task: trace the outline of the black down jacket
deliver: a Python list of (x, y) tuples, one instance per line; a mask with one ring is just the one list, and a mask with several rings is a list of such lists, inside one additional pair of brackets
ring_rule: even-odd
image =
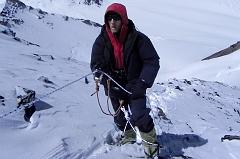
[[(141, 80), (145, 81), (147, 87), (150, 88), (152, 85), (155, 79), (159, 69), (159, 57), (153, 45), (148, 37), (142, 33), (136, 30), (133, 22), (129, 19), (128, 28), (128, 34), (124, 44), (124, 67), (126, 74), (126, 81), (118, 81), (124, 86), (129, 83), (134, 84), (137, 80)], [(90, 67), (93, 72), (96, 69), (100, 69), (109, 74), (113, 76), (114, 66), (114, 57), (113, 48), (111, 44), (110, 40), (105, 29), (105, 24), (102, 28), (101, 32), (94, 42), (92, 50)], [(106, 89), (106, 84), (105, 87)]]

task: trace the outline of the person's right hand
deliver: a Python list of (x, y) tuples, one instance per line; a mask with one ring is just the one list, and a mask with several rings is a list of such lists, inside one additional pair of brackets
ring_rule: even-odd
[[(101, 75), (103, 74), (99, 71), (95, 71), (94, 75), (93, 73), (94, 79), (96, 81), (100, 81), (101, 79)], [(101, 69), (97, 69), (95, 70), (99, 70)]]

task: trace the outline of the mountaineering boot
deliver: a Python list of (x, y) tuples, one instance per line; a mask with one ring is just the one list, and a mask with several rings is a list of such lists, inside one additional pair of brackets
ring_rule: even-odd
[(133, 129), (129, 129), (128, 131), (127, 129), (123, 135), (125, 136), (123, 136), (121, 141), (120, 142), (121, 145), (128, 144), (132, 144), (136, 142), (136, 134)]
[(147, 159), (151, 159), (157, 157), (159, 153), (159, 146), (157, 141), (157, 137), (155, 129), (153, 128), (150, 132), (146, 133), (142, 132), (140, 132), (142, 139), (150, 143), (147, 143), (143, 141), (144, 151), (146, 155), (146, 157)]

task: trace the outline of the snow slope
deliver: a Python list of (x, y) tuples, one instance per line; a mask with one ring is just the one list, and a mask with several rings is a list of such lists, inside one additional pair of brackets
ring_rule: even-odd
[(23, 0), (23, 1), (36, 7), (41, 8), (47, 11), (62, 14), (66, 14), (75, 17), (86, 18), (99, 23), (103, 23), (103, 16), (107, 6), (111, 3), (118, 2), (125, 4), (128, 10), (129, 18), (133, 20), (137, 28), (148, 35), (153, 42), (161, 58), (161, 67), (160, 74), (163, 76), (158, 76), (158, 80), (166, 80), (173, 77), (172, 73), (180, 70), (186, 67), (193, 63), (198, 62), (202, 59), (216, 52), (225, 48), (239, 40), (240, 37), (238, 33), (240, 32), (239, 26), (240, 22), (239, 11), (240, 9), (238, 0), (231, 0), (227, 1), (221, 0), (203, 1), (197, 2), (189, 0), (185, 0), (177, 2), (173, 2), (165, 0), (152, 0), (151, 2), (144, 0), (130, 0), (132, 1), (122, 0), (117, 1), (109, 0), (103, 1), (102, 6), (93, 5), (89, 7), (84, 5), (65, 0), (57, 1), (43, 0)]
[[(16, 16), (25, 22), (19, 25), (13, 24), (11, 30), (15, 32), (17, 37), (23, 40), (35, 43), (40, 46), (30, 45), (13, 39), (14, 37), (0, 33), (0, 49), (1, 59), (0, 57), (1, 87), (0, 93), (5, 99), (5, 105), (0, 107), (1, 116), (10, 112), (16, 109), (16, 103), (15, 86), (19, 85), (31, 89), (36, 90), (38, 98), (71, 81), (91, 72), (87, 63), (74, 60), (75, 55), (80, 58), (82, 52), (82, 61), (89, 61), (89, 54), (85, 54), (91, 50), (90, 45), (94, 41), (94, 36), (99, 29), (91, 25), (87, 25), (80, 20), (76, 20), (71, 18), (66, 22), (62, 16), (58, 15), (44, 14), (38, 13), (38, 10), (30, 10), (27, 8), (18, 11)], [(96, 133), (106, 131), (106, 127), (111, 127), (112, 123), (97, 110), (96, 103), (90, 95), (94, 90), (94, 85), (86, 87), (84, 80), (67, 89), (65, 93), (61, 92), (50, 97), (43, 99), (51, 105), (45, 108), (40, 106), (41, 113), (33, 117), (33, 123), (30, 125), (23, 121), (23, 111), (1, 118), (1, 132), (0, 139), (1, 143), (0, 150), (0, 154), (1, 158), (43, 158), (67, 156), (74, 152), (78, 154), (94, 141), (97, 136), (101, 136), (101, 133)], [(50, 84), (43, 82), (41, 77), (46, 77), (54, 83)], [(65, 152), (65, 144), (71, 145)], [(95, 125), (96, 119), (102, 119), (97, 123), (100, 125)], [(89, 93), (79, 92), (85, 86), (84, 90)], [(1, 31), (6, 29), (6, 27), (1, 27)], [(82, 137), (86, 141), (81, 141)], [(94, 108), (89, 109), (90, 105)], [(94, 118), (90, 117), (94, 114)], [(54, 60), (50, 57), (53, 56)]]
[(175, 75), (176, 78), (186, 78), (190, 76), (191, 76), (202, 79), (213, 81), (217, 81), (225, 83), (231, 85), (239, 86), (240, 85), (239, 81), (240, 69), (239, 58), (240, 60), (240, 51), (237, 51), (227, 56), (209, 60), (194, 63), (187, 68), (182, 70)]
[[(150, 101), (149, 106), (153, 111), (151, 115), (154, 116), (155, 126), (157, 128), (159, 136), (158, 137), (159, 142), (163, 144), (164, 148), (161, 153), (173, 156), (179, 156), (183, 155), (197, 159), (213, 158), (215, 159), (238, 158), (240, 154), (238, 150), (240, 145), (240, 141), (225, 141), (221, 142), (222, 137), (227, 134), (232, 135), (239, 134), (240, 126), (239, 113), (240, 97), (240, 89), (236, 87), (230, 87), (221, 83), (215, 82), (210, 82), (197, 79), (187, 80), (186, 79), (182, 80), (172, 79), (165, 83), (156, 83), (153, 88), (149, 90), (148, 95)], [(125, 148), (119, 147), (111, 147), (110, 145), (103, 147), (89, 158), (108, 158), (109, 152), (113, 156), (119, 156), (119, 151), (125, 152), (131, 150), (130, 146)], [(137, 151), (138, 146), (134, 145)], [(104, 153), (106, 150), (108, 153)]]

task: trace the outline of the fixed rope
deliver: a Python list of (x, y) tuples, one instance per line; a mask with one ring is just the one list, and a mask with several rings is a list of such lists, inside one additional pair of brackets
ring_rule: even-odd
[[(132, 93), (127, 90), (124, 88), (109, 75), (106, 73), (100, 70), (96, 70), (79, 78), (62, 86), (55, 90), (44, 95), (39, 98), (37, 98), (31, 102), (26, 104), (22, 105), (16, 109), (0, 116), (0, 119), (5, 117), (24, 108), (26, 108), (30, 106), (36, 102), (37, 102), (51, 95), (52, 94), (57, 92), (75, 83), (88, 76), (95, 74), (96, 72), (100, 72), (100, 73), (105, 75), (106, 76), (110, 79), (122, 89), (122, 90), (131, 95)], [(157, 145), (154, 143), (152, 143), (145, 140), (140, 136), (139, 135), (133, 125), (131, 124), (129, 115), (128, 114), (130, 110), (128, 111), (122, 106), (123, 102), (122, 101), (122, 105), (120, 102), (120, 106), (119, 108), (116, 112), (115, 114), (110, 113), (109, 114), (104, 112), (102, 108), (100, 107), (103, 113), (107, 115), (112, 115), (113, 117), (118, 115), (120, 111), (118, 110), (122, 110), (125, 115), (126, 121), (127, 119), (126, 125), (129, 124), (130, 124), (131, 127), (136, 134), (142, 141), (152, 145)], [(97, 95), (98, 96), (99, 87), (95, 89), (98, 91), (96, 91)], [(99, 97), (98, 97), (98, 101), (100, 105)], [(110, 112), (109, 108), (108, 107), (109, 112)], [(108, 94), (109, 96), (109, 91)], [(129, 107), (128, 109), (130, 109)]]
[(37, 98), (31, 102), (26, 104), (24, 104), (19, 107), (19, 106), (15, 109), (14, 110), (0, 116), (0, 119), (5, 117), (15, 112), (19, 111), (24, 108), (26, 108), (39, 101), (42, 100), (42, 99), (47, 97), (54, 93), (63, 89), (83, 79), (83, 78), (87, 78), (86, 77), (91, 75), (95, 73), (97, 71), (94, 71), (81, 77), (77, 79), (62, 86), (58, 88), (53, 91), (46, 94), (38, 98)]

